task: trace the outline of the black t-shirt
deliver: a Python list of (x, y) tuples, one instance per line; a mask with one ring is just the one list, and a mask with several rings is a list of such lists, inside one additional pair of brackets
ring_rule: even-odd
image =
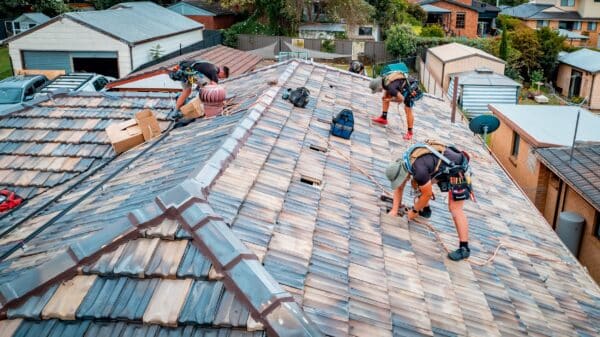
[(404, 94), (402, 89), (404, 88), (406, 81), (405, 79), (399, 79), (394, 81), (393, 81), (386, 86), (384, 83), (383, 88), (393, 97), (397, 97), (398, 93)]
[[(436, 172), (436, 166), (440, 160), (435, 154), (430, 153), (422, 156), (416, 159), (412, 165), (412, 169), (414, 173), (413, 177), (419, 186), (421, 186), (425, 184), (433, 178), (438, 171), (448, 165), (442, 162), (439, 169)], [(457, 163), (461, 163), (463, 159), (462, 153), (455, 152), (449, 148), (444, 151), (443, 155), (447, 158), (452, 162)]]
[(218, 83), (219, 79), (218, 76), (219, 68), (213, 64), (208, 62), (198, 62), (194, 64), (192, 68), (196, 71), (202, 74), (212, 81), (216, 83)]

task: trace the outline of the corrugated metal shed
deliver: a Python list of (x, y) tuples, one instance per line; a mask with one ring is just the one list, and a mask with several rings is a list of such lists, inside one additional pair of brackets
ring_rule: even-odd
[[(488, 104), (512, 104), (517, 103), (519, 91), (521, 85), (513, 80), (503, 75), (497, 74), (486, 68), (473, 71), (454, 74), (449, 75), (451, 79), (458, 75), (459, 79), (459, 87), (458, 96), (460, 108), (470, 117), (475, 117), (485, 113), (489, 113)], [(447, 93), (447, 97), (451, 100), (453, 95), (454, 85), (454, 80), (451, 81)]]
[[(114, 6), (107, 10), (100, 11), (78, 12), (72, 12), (64, 14), (69, 17), (112, 35), (130, 43), (134, 43), (146, 40), (178, 33), (185, 31), (197, 29), (201, 29), (203, 26), (197, 22), (150, 2), (127, 2)], [(131, 24), (135, 21), (135, 25)]]

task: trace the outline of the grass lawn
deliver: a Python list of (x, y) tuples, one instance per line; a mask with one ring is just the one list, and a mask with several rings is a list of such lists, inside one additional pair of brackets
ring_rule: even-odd
[(7, 77), (12, 76), (12, 71), (7, 47), (1, 47), (0, 50), (0, 79), (3, 79)]
[[(530, 89), (522, 89), (520, 93), (520, 97), (519, 104), (530, 105), (537, 105), (540, 103), (535, 102), (535, 100), (527, 98), (529, 92), (535, 93), (537, 90), (533, 88), (528, 88)], [(549, 99), (548, 105), (558, 105), (560, 104), (560, 100), (549, 92), (547, 88), (543, 87), (540, 87), (540, 92), (544, 95)]]

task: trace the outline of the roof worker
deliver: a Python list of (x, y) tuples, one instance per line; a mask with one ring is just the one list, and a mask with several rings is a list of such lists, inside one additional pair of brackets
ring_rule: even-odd
[(365, 70), (363, 63), (356, 60), (352, 60), (350, 64), (349, 69), (350, 72), (362, 75), (366, 75)]
[(458, 249), (448, 254), (448, 258), (455, 261), (468, 258), (470, 254), (468, 243), (468, 220), (463, 210), (464, 202), (472, 197), (472, 193), (468, 154), (452, 146), (447, 146), (437, 141), (428, 141), (424, 143), (418, 143), (413, 145), (398, 159), (390, 164), (384, 172), (389, 180), (394, 191), (392, 207), (388, 214), (395, 217), (402, 206), (403, 191), (409, 179), (418, 196), (413, 206), (406, 212), (409, 221), (420, 215), (424, 217), (431, 217), (429, 203), (433, 195), (432, 185), (436, 183), (442, 192), (448, 192), (448, 207), (458, 234), (459, 242)]
[(377, 118), (373, 118), (372, 121), (379, 124), (388, 125), (387, 116), (390, 103), (393, 100), (399, 103), (404, 103), (404, 108), (406, 115), (408, 129), (406, 134), (403, 137), (404, 140), (411, 140), (413, 136), (413, 132), (414, 116), (411, 108), (414, 106), (414, 92), (410, 90), (407, 78), (405, 74), (401, 72), (391, 72), (385, 76), (375, 78), (371, 81), (369, 86), (373, 93), (384, 91), (382, 99), (382, 115)]
[(182, 84), (182, 91), (176, 103), (176, 110), (179, 110), (191, 93), (193, 85), (196, 84), (199, 90), (204, 86), (208, 84), (215, 84), (219, 82), (219, 79), (224, 79), (229, 77), (229, 68), (225, 66), (217, 66), (208, 62), (199, 62), (183, 61), (172, 70), (169, 74), (170, 78), (176, 81), (180, 81)]

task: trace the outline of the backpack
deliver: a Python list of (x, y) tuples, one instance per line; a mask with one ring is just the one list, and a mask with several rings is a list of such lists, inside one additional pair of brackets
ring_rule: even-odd
[(309, 101), (310, 91), (304, 87), (300, 87), (291, 91), (289, 94), (289, 100), (294, 106), (303, 108), (307, 105)]
[(342, 109), (332, 120), (330, 132), (332, 135), (346, 139), (349, 139), (353, 131), (354, 127), (354, 120), (352, 111), (348, 109)]

